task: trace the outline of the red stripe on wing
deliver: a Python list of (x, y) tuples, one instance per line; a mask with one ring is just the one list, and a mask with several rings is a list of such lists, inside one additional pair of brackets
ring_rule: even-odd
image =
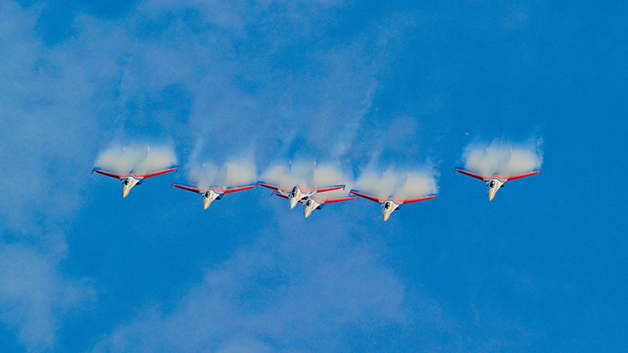
[(171, 184), (174, 186), (181, 189), (193, 192), (200, 193), (204, 192), (204, 190), (187, 186), (176, 184)]
[(355, 197), (351, 197), (336, 199), (322, 201), (315, 198), (314, 198), (317, 202), (325, 204), (340, 202), (352, 200), (354, 200), (358, 198), (357, 196), (353, 196)]
[(318, 188), (315, 192), (319, 193), (331, 191), (336, 190), (344, 189), (345, 186), (336, 186), (332, 187), (325, 188), (319, 189)]
[(262, 183), (260, 182), (257, 183), (257, 184), (264, 187), (274, 190), (279, 191), (279, 188), (276, 186), (271, 185)]
[(473, 173), (460, 169), (456, 168), (455, 170), (459, 172), (460, 173), (470, 176), (477, 179), (485, 181), (490, 179), (490, 177), (488, 177)]
[(248, 185), (250, 186), (237, 187), (226, 189), (221, 191), (222, 193), (227, 194), (229, 193), (241, 191), (251, 189), (256, 187), (258, 185)]
[(505, 180), (509, 181), (518, 179), (526, 177), (533, 175), (538, 174), (540, 173), (540, 169), (539, 171), (536, 171), (524, 174), (512, 176), (506, 177)]
[(93, 171), (103, 175), (119, 179), (123, 179), (125, 176), (126, 175), (121, 175), (113, 173), (100, 170), (99, 170), (95, 168), (94, 167)]
[(436, 195), (432, 195), (432, 196), (423, 197), (423, 198), (414, 199), (410, 199), (402, 201), (398, 201), (394, 199), (391, 199), (397, 203), (406, 204), (423, 201), (436, 198), (437, 197)]
[(171, 172), (177, 170), (176, 166), (175, 168), (168, 169), (156, 172), (150, 173), (143, 175), (136, 175), (140, 178), (148, 178), (160, 175)]
[(373, 196), (365, 194), (358, 192), (352, 190), (351, 193), (359, 196), (372, 201), (380, 203), (381, 202), (385, 201), (386, 200), (381, 200)]
[(272, 194), (283, 198), (288, 199), (288, 197), (282, 194), (276, 192), (272, 192), (274, 193)]

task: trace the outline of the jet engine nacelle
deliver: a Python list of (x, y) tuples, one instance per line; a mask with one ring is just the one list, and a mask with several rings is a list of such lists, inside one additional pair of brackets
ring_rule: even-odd
[(298, 185), (294, 186), (288, 197), (290, 204), (290, 209), (295, 209), (296, 205), (304, 196)]

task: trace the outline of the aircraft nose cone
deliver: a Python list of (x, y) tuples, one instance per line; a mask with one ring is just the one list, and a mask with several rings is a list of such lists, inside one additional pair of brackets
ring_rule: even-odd
[(290, 209), (294, 209), (295, 208), (298, 201), (297, 199), (293, 197), (294, 198), (290, 198)]
[(209, 199), (205, 198), (203, 201), (203, 207), (205, 210), (210, 206), (211, 202)]
[(304, 210), (304, 217), (307, 218), (311, 215), (312, 211), (311, 209), (307, 208), (305, 209)]
[(386, 212), (384, 212), (383, 215), (383, 220), (386, 221), (389, 219), (390, 215), (390, 213)]
[(127, 187), (123, 187), (122, 194), (123, 198), (124, 198), (129, 194), (130, 190), (131, 189)]
[(496, 192), (496, 190), (492, 189), (488, 191), (488, 197), (489, 201), (492, 201), (494, 199)]

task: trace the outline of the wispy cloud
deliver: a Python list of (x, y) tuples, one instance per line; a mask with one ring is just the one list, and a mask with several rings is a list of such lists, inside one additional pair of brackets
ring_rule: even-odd
[[(376, 249), (353, 238), (365, 230), (337, 217), (334, 232), (322, 232), (315, 237), (302, 235), (299, 224), (277, 223), (278, 231), (263, 232), (253, 244), (242, 248), (229, 260), (213, 269), (208, 270), (203, 281), (189, 290), (170, 313), (164, 313), (157, 307), (143, 310), (132, 323), (117, 328), (97, 345), (95, 351), (153, 350), (160, 349), (193, 351), (235, 348), (257, 351), (291, 351), (307, 348), (316, 351), (329, 351), (337, 348), (336, 342), (353, 331), (384, 323), (397, 323), (404, 319), (403, 307), (404, 289), (398, 278), (380, 262)], [(325, 222), (318, 224), (316, 220), (309, 227), (324, 227)]]

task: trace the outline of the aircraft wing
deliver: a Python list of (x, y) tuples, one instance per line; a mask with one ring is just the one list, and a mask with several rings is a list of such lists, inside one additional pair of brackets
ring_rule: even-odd
[(127, 176), (125, 175), (121, 175), (105, 171), (94, 168), (93, 171), (94, 172), (111, 177), (119, 179), (123, 179)]
[(436, 198), (438, 196), (436, 195), (430, 195), (432, 196), (421, 197), (423, 198), (412, 199), (402, 200), (404, 201), (397, 200), (393, 198), (392, 200), (398, 203), (402, 204), (406, 204), (423, 201)]
[(460, 168), (455, 168), (456, 171), (465, 175), (467, 175), (477, 179), (485, 181), (491, 179), (491, 177), (489, 176), (484, 176), (470, 172)]
[(326, 204), (340, 202), (352, 200), (359, 198), (356, 196), (353, 197), (349, 197), (336, 199), (328, 200), (320, 200), (316, 198), (313, 198), (315, 201), (321, 204)]
[(258, 185), (248, 185), (250, 186), (236, 187), (224, 189), (210, 188), (213, 190), (217, 192), (217, 193), (226, 194), (234, 192), (246, 190), (251, 189), (256, 187)]
[(279, 191), (279, 187), (277, 186), (275, 186), (267, 184), (260, 182), (258, 182), (257, 185), (258, 185), (277, 191)]
[(274, 195), (287, 199), (288, 199), (288, 196), (282, 194), (277, 192), (273, 192), (273, 196)]
[(200, 189), (188, 186), (181, 185), (177, 184), (171, 184), (174, 186), (181, 189), (186, 190), (197, 193), (201, 193), (205, 191)]
[(331, 191), (337, 190), (344, 189), (345, 186), (343, 185), (339, 185), (337, 186), (336, 186), (324, 188), (314, 190), (315, 193), (319, 193)]
[(538, 174), (540, 173), (540, 169), (539, 171), (536, 171), (524, 174), (512, 176), (507, 177), (506, 180), (509, 181), (518, 179), (533, 175)]
[(164, 170), (146, 174), (143, 175), (135, 174), (137, 177), (144, 179), (160, 175), (171, 172), (177, 170), (177, 167), (173, 167), (175, 168), (172, 168)]
[(385, 199), (380, 199), (374, 196), (369, 195), (365, 194), (352, 190), (351, 189), (351, 193), (369, 200), (380, 203), (386, 201)]

